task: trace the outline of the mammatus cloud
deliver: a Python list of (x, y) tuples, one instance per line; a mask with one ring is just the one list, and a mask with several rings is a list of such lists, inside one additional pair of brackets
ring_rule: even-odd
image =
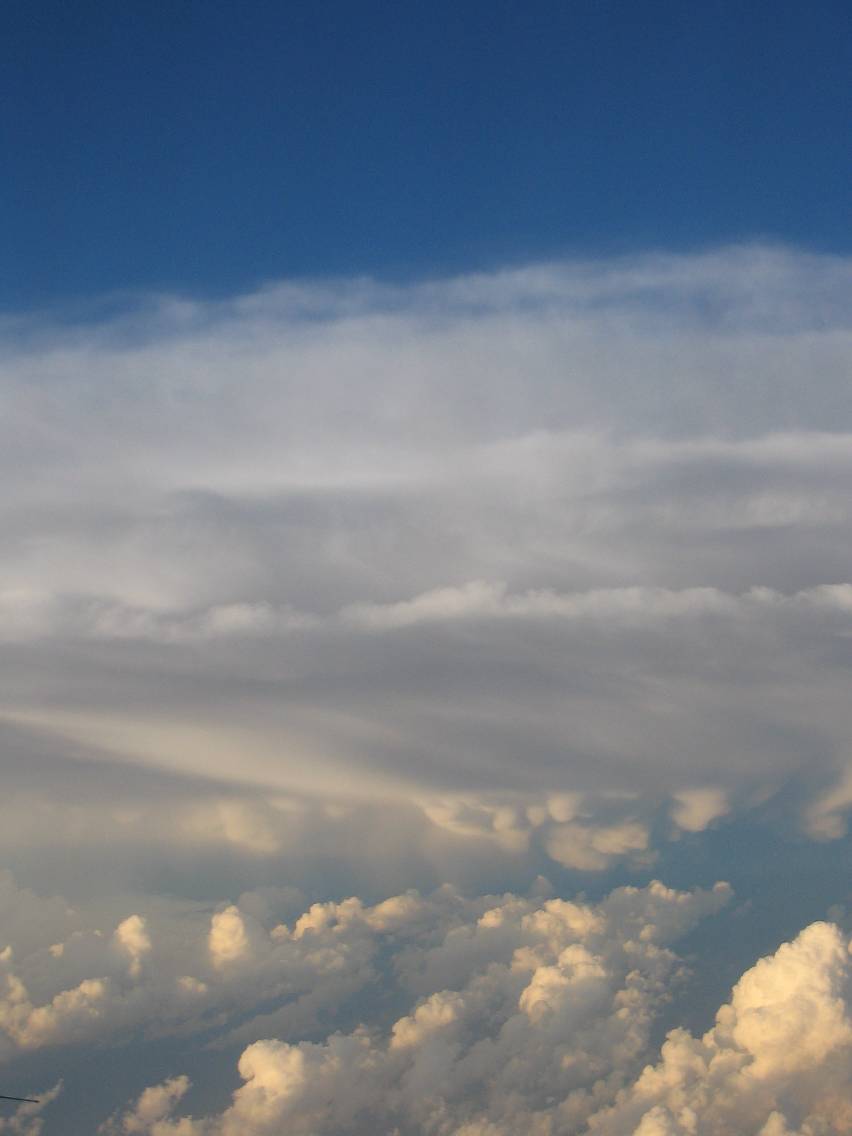
[[(518, 857), (532, 847), (585, 871), (647, 854), (659, 815), (687, 833), (737, 817), (785, 791), (786, 819), (821, 840), (845, 833), (849, 802), (849, 670), (852, 413), (848, 398), (852, 267), (846, 260), (754, 246), (696, 255), (549, 265), (394, 288), (362, 281), (280, 286), (226, 302), (150, 301), (105, 323), (5, 322), (0, 350), (3, 551), (0, 555), (0, 712), (19, 749), (42, 749), (41, 783), (70, 761), (93, 759), (231, 787), (176, 826), (276, 855), (292, 818), (252, 805), (251, 790), (285, 801), (354, 809), (378, 800), (421, 813), (418, 831), (435, 824)], [(539, 824), (551, 798), (580, 794), (585, 814), (560, 832)], [(131, 829), (145, 806), (138, 793), (114, 810)], [(336, 826), (321, 822), (311, 838), (333, 856)]]

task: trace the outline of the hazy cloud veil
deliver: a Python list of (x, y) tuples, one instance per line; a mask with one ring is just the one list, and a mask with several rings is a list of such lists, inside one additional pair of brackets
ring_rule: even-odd
[(548, 264), (402, 286), (360, 280), (281, 284), (221, 302), (155, 296), (0, 325), (0, 521), (0, 723), (4, 757), (0, 969), (0, 1048), (5, 1080), (45, 1094), (0, 1123), (20, 1136), (62, 1131), (73, 1061), (111, 1062), (114, 1085), (74, 1132), (187, 1136), (396, 1133), (400, 1136), (665, 1136), (822, 1136), (852, 1127), (847, 817), (852, 803), (852, 568), (852, 261), (746, 245), (702, 254)]

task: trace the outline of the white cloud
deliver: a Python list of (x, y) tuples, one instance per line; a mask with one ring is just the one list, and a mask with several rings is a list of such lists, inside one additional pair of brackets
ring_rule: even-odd
[(774, 956), (759, 961), (735, 986), (731, 1002), (719, 1009), (716, 1026), (699, 1040), (682, 1030), (672, 1031), (663, 1047), (661, 1063), (646, 1068), (633, 1086), (621, 1094), (616, 1105), (592, 1118), (590, 1130), (600, 1136), (618, 1136), (627, 1131), (645, 1133), (731, 1130), (768, 1136), (789, 1131), (836, 1133), (846, 1132), (850, 1115), (849, 1061), (852, 1032), (849, 950), (836, 926), (819, 922), (806, 928), (792, 943), (782, 945)]
[(232, 905), (213, 916), (208, 942), (211, 959), (214, 966), (221, 967), (246, 959), (250, 952), (250, 944), (245, 918), (236, 906)]
[(122, 921), (116, 929), (114, 937), (117, 946), (128, 958), (129, 973), (133, 978), (138, 977), (141, 972), (142, 962), (151, 950), (151, 940), (147, 930), (146, 920), (138, 915), (131, 915)]
[(835, 925), (813, 924), (792, 944), (782, 946), (772, 960), (763, 960), (744, 976), (734, 989), (730, 1013), (720, 1017), (718, 1031), (723, 1034), (729, 1030), (733, 1043), (749, 1052), (754, 1057), (749, 1071), (757, 1079), (787, 1074), (796, 1069), (822, 1063), (831, 1051), (852, 1041), (852, 1027), (845, 1000), (848, 966), (847, 945)]

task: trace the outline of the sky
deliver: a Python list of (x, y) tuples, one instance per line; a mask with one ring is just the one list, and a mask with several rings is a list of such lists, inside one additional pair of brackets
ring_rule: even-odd
[(852, 711), (849, 696), (852, 655), (852, 250), (847, 232), (850, 29), (841, 4), (242, 4), (9, 4), (3, 12), (0, 354), (0, 1090), (38, 1103), (0, 1105), (1, 1136), (836, 1136), (852, 1129)]
[(504, 0), (290, 3), (207, 0), (118, 4), (95, 0), (11, 0), (4, 7), (0, 55), (0, 114), (4, 154), (0, 222), (4, 259), (0, 303), (5, 310), (102, 297), (114, 291), (162, 289), (221, 296), (283, 278), (370, 275), (404, 280), (576, 255), (682, 249), (756, 238), (788, 241), (826, 252), (851, 252), (848, 156), (852, 54), (847, 4), (720, 0), (688, 4), (675, 0)]

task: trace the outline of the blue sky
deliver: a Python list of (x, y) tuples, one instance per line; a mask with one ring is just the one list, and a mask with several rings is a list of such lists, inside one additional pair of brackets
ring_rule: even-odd
[(698, 247), (751, 237), (777, 239), (824, 250), (849, 249), (852, 35), (847, 4), (606, 0), (323, 3), (199, 0), (142, 4), (16, 0), (4, 7), (0, 55), (0, 111), (4, 152), (0, 231), (4, 262), (0, 300), (7, 310), (128, 288), (175, 288), (216, 295), (279, 277), (372, 274), (402, 278), (576, 253)]

